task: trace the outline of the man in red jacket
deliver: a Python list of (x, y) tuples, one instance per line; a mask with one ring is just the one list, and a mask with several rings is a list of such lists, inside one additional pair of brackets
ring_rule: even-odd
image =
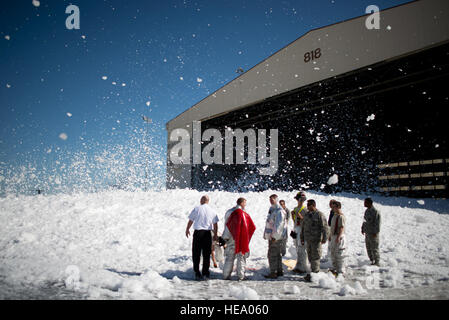
[(239, 280), (243, 280), (245, 276), (246, 260), (249, 255), (249, 243), (256, 228), (249, 214), (244, 211), (246, 204), (246, 199), (240, 197), (237, 201), (237, 206), (227, 211), (225, 217), (225, 229), (222, 238), (226, 241), (225, 258), (226, 256), (223, 272), (223, 278), (229, 281), (233, 268), (235, 259), (237, 259), (237, 275)]

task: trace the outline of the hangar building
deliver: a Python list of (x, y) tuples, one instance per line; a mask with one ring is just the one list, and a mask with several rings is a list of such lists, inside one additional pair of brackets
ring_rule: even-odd
[[(292, 190), (305, 189), (329, 192), (349, 191), (353, 192), (374, 191), (394, 195), (443, 198), (448, 196), (449, 155), (447, 142), (448, 120), (444, 113), (449, 104), (449, 0), (419, 0), (380, 11), (380, 29), (367, 29), (366, 24), (369, 14), (310, 31), (228, 83), (167, 123), (167, 188), (194, 188), (200, 190), (262, 190), (267, 189)], [(262, 175), (257, 171), (258, 164), (248, 163), (230, 165), (221, 163), (208, 164), (191, 162), (175, 163), (170, 159), (170, 151), (178, 142), (172, 131), (181, 128), (188, 131), (190, 138), (190, 160), (195, 146), (192, 125), (195, 120), (201, 122), (201, 133), (212, 127), (222, 131), (240, 129), (277, 129), (278, 133), (278, 168), (274, 175)], [(338, 182), (329, 180), (331, 176), (338, 177)], [(204, 149), (206, 142), (199, 145)]]

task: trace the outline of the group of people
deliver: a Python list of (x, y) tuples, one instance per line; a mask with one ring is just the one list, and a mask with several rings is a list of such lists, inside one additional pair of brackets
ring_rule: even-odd
[[(328, 249), (333, 267), (330, 271), (336, 276), (345, 272), (345, 260), (346, 241), (345, 234), (346, 218), (342, 211), (342, 204), (334, 199), (330, 201), (329, 206), (331, 210), (328, 219), (317, 207), (314, 199), (307, 200), (305, 191), (299, 191), (294, 198), (297, 202), (297, 206), (291, 211), (287, 208), (284, 200), (279, 200), (276, 194), (271, 195), (269, 199), (270, 205), (263, 235), (264, 239), (268, 241), (268, 256), (269, 272), (265, 277), (271, 279), (275, 279), (283, 275), (282, 257), (286, 254), (287, 241), (289, 236), (293, 238), (297, 256), (296, 264), (292, 271), (297, 273), (306, 274), (304, 280), (311, 282), (311, 272), (316, 273), (320, 271), (320, 262), (322, 254), (322, 245), (329, 241)], [(209, 205), (209, 197), (206, 195), (201, 198), (199, 206), (195, 207), (190, 214), (185, 236), (189, 237), (192, 224), (194, 230), (192, 247), (193, 265), (196, 280), (210, 277), (209, 267), (213, 243), (217, 243), (224, 248), (225, 260), (223, 270), (223, 279), (230, 279), (235, 263), (237, 276), (239, 280), (245, 279), (246, 261), (249, 255), (249, 244), (256, 227), (249, 214), (245, 210), (247, 199), (238, 198), (236, 205), (227, 211), (224, 218), (224, 231), (219, 238), (218, 233), (218, 217), (216, 213)], [(381, 219), (380, 212), (374, 207), (372, 198), (366, 198), (364, 202), (366, 209), (362, 226), (361, 232), (365, 237), (366, 248), (371, 264), (379, 266), (380, 259), (379, 248), (379, 238)], [(288, 227), (291, 218), (293, 229), (288, 234)], [(200, 273), (200, 265), (201, 255), (203, 259), (203, 265)]]

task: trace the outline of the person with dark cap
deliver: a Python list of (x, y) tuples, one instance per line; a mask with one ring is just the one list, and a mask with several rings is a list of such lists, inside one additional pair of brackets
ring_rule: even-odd
[[(193, 225), (194, 230), (192, 246), (193, 267), (195, 274), (195, 279), (200, 280), (204, 278), (209, 279), (210, 275), (209, 269), (210, 265), (210, 258), (212, 247), (211, 245), (212, 241), (212, 236), (211, 231), (212, 229), (214, 234), (213, 239), (217, 240), (218, 223), (219, 219), (215, 211), (208, 205), (209, 201), (209, 197), (205, 195), (201, 197), (200, 205), (194, 208), (188, 217), (189, 219), (185, 232), (187, 239), (190, 234), (189, 228)], [(199, 271), (199, 267), (201, 256), (202, 254), (203, 260), (202, 272)]]
[(364, 201), (364, 206), (367, 208), (364, 215), (364, 221), (362, 225), (361, 231), (363, 235), (365, 235), (366, 250), (372, 265), (380, 266), (379, 240), (379, 237), (381, 221), (381, 216), (379, 211), (373, 205), (373, 200), (370, 198), (366, 198)]
[(310, 268), (308, 261), (306, 247), (305, 245), (301, 244), (300, 238), (301, 230), (301, 226), (304, 216), (307, 212), (307, 209), (304, 203), (307, 199), (305, 191), (299, 191), (294, 198), (297, 200), (297, 207), (294, 208), (291, 213), (294, 226), (294, 228), (290, 235), (294, 240), (295, 248), (296, 246), (297, 260), (293, 272), (300, 273), (306, 273)]

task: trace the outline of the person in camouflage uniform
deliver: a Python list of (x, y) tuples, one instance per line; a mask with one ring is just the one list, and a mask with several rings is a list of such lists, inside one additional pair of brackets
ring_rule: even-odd
[(364, 221), (362, 225), (361, 231), (364, 236), (365, 234), (365, 241), (366, 245), (367, 253), (372, 265), (377, 265), (378, 267), (380, 263), (379, 242), (379, 237), (381, 221), (381, 216), (379, 211), (373, 205), (373, 200), (370, 198), (366, 198), (363, 205), (367, 208), (364, 215)]
[(346, 219), (341, 210), (341, 203), (335, 200), (332, 204), (334, 214), (331, 223), (329, 241), (329, 251), (330, 251), (333, 268), (332, 272), (337, 276), (344, 273), (345, 269), (343, 252), (346, 248), (345, 233), (344, 235), (345, 229)]
[[(317, 210), (315, 201), (311, 199), (307, 201), (307, 209), (308, 211), (304, 216), (301, 227), (300, 241), (302, 245), (306, 244), (308, 259), (310, 263), (312, 272), (317, 273), (320, 271), (320, 260), (322, 252), (321, 245), (326, 243), (329, 233), (329, 229), (325, 215), (321, 211)], [(307, 281), (311, 281), (311, 276), (309, 272), (304, 279)]]

